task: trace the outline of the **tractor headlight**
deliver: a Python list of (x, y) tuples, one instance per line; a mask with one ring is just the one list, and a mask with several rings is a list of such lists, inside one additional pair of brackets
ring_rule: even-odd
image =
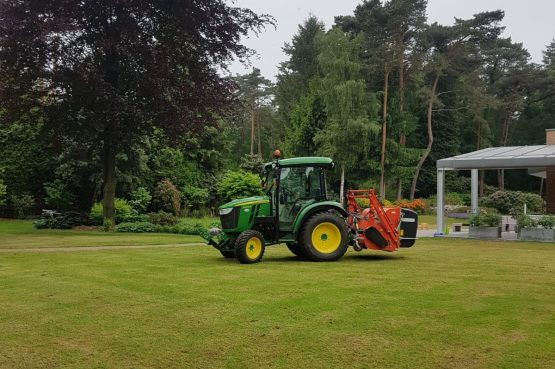
[(223, 209), (219, 209), (219, 215), (225, 215), (230, 214), (233, 210), (233, 208), (225, 208)]

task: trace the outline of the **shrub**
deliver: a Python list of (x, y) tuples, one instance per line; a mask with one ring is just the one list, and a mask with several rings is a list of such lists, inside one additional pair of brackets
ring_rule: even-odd
[(148, 214), (148, 218), (149, 222), (153, 224), (158, 225), (167, 226), (165, 225), (172, 226), (178, 224), (179, 220), (178, 218), (173, 215), (172, 214), (161, 211), (160, 211), (156, 213), (152, 213)]
[(198, 209), (204, 206), (208, 202), (209, 198), (209, 193), (207, 189), (189, 186), (184, 188), (182, 194), (183, 199), (184, 207), (188, 209), (189, 211), (193, 209)]
[(161, 180), (155, 188), (152, 200), (152, 209), (155, 211), (164, 211), (175, 215), (179, 215), (181, 206), (181, 194), (174, 184), (168, 180)]
[[(449, 192), (444, 194), (444, 205), (461, 206), (469, 205), (470, 201), (470, 195), (466, 195), (459, 193), (453, 192)], [(437, 206), (437, 195), (433, 195), (428, 198), (429, 204), (432, 206)]]
[(202, 235), (207, 232), (206, 228), (202, 224), (198, 223), (192, 225), (188, 224), (180, 225), (158, 225), (148, 222), (135, 222), (133, 223), (127, 222), (120, 224), (116, 227), (118, 232), (131, 233), (149, 233), (153, 232), (160, 233), (168, 233), (188, 235)]
[(119, 224), (116, 228), (117, 232), (128, 233), (150, 233), (155, 232), (155, 225), (151, 223), (147, 222), (126, 222)]
[(262, 195), (263, 193), (258, 176), (245, 171), (230, 171), (226, 172), (217, 186), (217, 191), (218, 195), (223, 202), (227, 202), (236, 199), (246, 197)]
[(138, 214), (144, 214), (146, 211), (152, 199), (152, 197), (147, 189), (143, 187), (139, 187), (134, 191), (132, 191), (130, 195), (131, 199), (129, 203), (134, 210)]
[(10, 198), (11, 205), (17, 218), (21, 219), (24, 218), (31, 213), (32, 210), (35, 205), (35, 199), (32, 195), (28, 194), (23, 194), (21, 195), (12, 195)]
[(482, 199), (480, 204), (483, 206), (490, 207), (496, 209), (499, 213), (515, 215), (523, 212), (524, 204), (527, 204), (527, 207), (530, 212), (542, 212), (544, 204), (543, 200), (539, 195), (530, 193), (525, 193), (518, 191), (497, 191), (492, 194)]
[[(116, 223), (128, 222), (131, 221), (135, 215), (130, 204), (124, 199), (116, 198), (115, 201), (115, 207)], [(103, 206), (101, 202), (98, 202), (93, 205), (90, 212), (90, 216), (91, 222), (95, 225), (103, 225)]]
[(516, 216), (517, 223), (519, 228), (535, 228), (537, 225), (536, 221), (532, 218), (528, 216), (523, 214), (520, 214)]
[(68, 212), (59, 215), (53, 216), (46, 215), (37, 220), (33, 222), (33, 226), (38, 229), (43, 229), (47, 228), (52, 229), (69, 229), (75, 226), (83, 225), (87, 225), (91, 224), (90, 218), (87, 214), (83, 214), (76, 212)]
[(496, 214), (477, 214), (479, 215), (475, 215), (470, 218), (470, 224), (474, 226), (497, 227), (500, 225), (501, 218), (500, 215)]
[(425, 200), (421, 199), (407, 200), (402, 199), (404, 200), (399, 200), (394, 202), (394, 204), (403, 208), (405, 208), (413, 210), (420, 214), (424, 213), (428, 207), (428, 205)]
[(546, 229), (551, 229), (555, 227), (555, 216), (543, 216), (538, 220), (537, 224)]
[(7, 187), (4, 183), (3, 180), (3, 176), (4, 170), (1, 166), (0, 169), (0, 206), (2, 206), (6, 205), (7, 195)]

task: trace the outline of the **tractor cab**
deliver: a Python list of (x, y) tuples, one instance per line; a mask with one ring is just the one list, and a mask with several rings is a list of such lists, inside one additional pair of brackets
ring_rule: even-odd
[(270, 205), (271, 216), (275, 217), (281, 233), (293, 232), (295, 221), (303, 209), (311, 205), (328, 200), (327, 195), (325, 171), (334, 167), (332, 159), (320, 157), (301, 157), (297, 158), (277, 160), (264, 166), (264, 171), (262, 175), (265, 194), (270, 200)]

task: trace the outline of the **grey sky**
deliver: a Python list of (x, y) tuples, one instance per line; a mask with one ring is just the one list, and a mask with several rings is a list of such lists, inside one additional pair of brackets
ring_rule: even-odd
[[(555, 22), (552, 18), (555, 14), (555, 0), (428, 0), (428, 21), (444, 24), (453, 24), (454, 17), (461, 18), (468, 18), (481, 11), (501, 9), (505, 11), (505, 18), (503, 24), (506, 28), (504, 36), (510, 36), (516, 42), (522, 42), (529, 51), (534, 62), (541, 62), (542, 52), (547, 44), (555, 37)], [(275, 17), (277, 22), (277, 30), (269, 26), (258, 38), (253, 36), (243, 41), (246, 45), (256, 50), (259, 56), (252, 59), (252, 65), (261, 69), (264, 76), (273, 80), (277, 72), (277, 64), (285, 59), (282, 49), (283, 43), (291, 41), (292, 37), (297, 31), (297, 26), (306, 19), (310, 13), (323, 20), (328, 28), (333, 24), (334, 15), (351, 15), (356, 7), (363, 0), (235, 0), (237, 6), (249, 8), (258, 13), (266, 13)], [(231, 66), (232, 73), (242, 73), (246, 71), (240, 64), (236, 63)]]

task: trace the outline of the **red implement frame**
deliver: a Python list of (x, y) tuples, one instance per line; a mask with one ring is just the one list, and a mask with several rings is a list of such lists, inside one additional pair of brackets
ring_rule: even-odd
[[(347, 210), (349, 214), (347, 222), (352, 231), (356, 233), (355, 245), (355, 249), (370, 249), (388, 251), (394, 251), (398, 249), (400, 245), (400, 237), (401, 207), (391, 207), (383, 208), (375, 194), (374, 189), (368, 190), (349, 190), (347, 196)], [(369, 207), (363, 208), (357, 203), (356, 199), (365, 199), (369, 201)]]

